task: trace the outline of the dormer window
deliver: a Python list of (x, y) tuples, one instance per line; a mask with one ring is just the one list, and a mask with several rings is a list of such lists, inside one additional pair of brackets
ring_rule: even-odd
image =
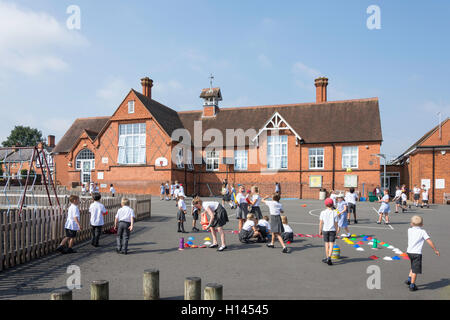
[(135, 102), (134, 100), (130, 100), (129, 102), (128, 100), (128, 113), (131, 114), (135, 112)]

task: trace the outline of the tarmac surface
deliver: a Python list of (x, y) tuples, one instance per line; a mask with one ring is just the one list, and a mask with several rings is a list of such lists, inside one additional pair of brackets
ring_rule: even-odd
[[(206, 283), (215, 282), (223, 284), (224, 299), (392, 299), (450, 299), (450, 243), (449, 238), (450, 206), (434, 205), (429, 209), (413, 208), (405, 213), (394, 214), (394, 206), (391, 202), (391, 225), (376, 224), (378, 203), (357, 202), (358, 224), (351, 223), (349, 227), (352, 234), (372, 236), (405, 252), (407, 245), (407, 231), (411, 216), (417, 214), (424, 218), (424, 227), (440, 251), (439, 258), (425, 242), (423, 252), (423, 274), (418, 277), (418, 291), (410, 292), (404, 282), (408, 275), (410, 264), (409, 260), (390, 261), (382, 260), (387, 256), (397, 256), (393, 251), (384, 247), (374, 251), (365, 241), (361, 246), (365, 251), (358, 251), (352, 246), (339, 239), (336, 243), (341, 247), (341, 258), (332, 267), (320, 262), (324, 256), (323, 239), (316, 237), (295, 237), (288, 254), (282, 253), (280, 244), (276, 242), (274, 250), (261, 243), (240, 244), (237, 234), (231, 233), (238, 228), (235, 212), (226, 206), (230, 222), (225, 226), (228, 249), (222, 252), (207, 248), (190, 248), (178, 251), (179, 238), (193, 236), (195, 245), (203, 245), (205, 237), (211, 237), (209, 233), (203, 232), (177, 233), (175, 201), (162, 201), (154, 197), (152, 201), (152, 218), (136, 223), (131, 236), (128, 255), (120, 255), (115, 252), (115, 235), (102, 235), (99, 248), (92, 247), (89, 242), (75, 246), (77, 253), (63, 255), (56, 253), (7, 270), (0, 273), (0, 299), (49, 299), (51, 291), (67, 287), (66, 283), (71, 274), (67, 273), (68, 267), (74, 265), (80, 267), (81, 289), (73, 289), (73, 299), (78, 300), (90, 298), (90, 283), (94, 280), (109, 280), (110, 299), (142, 299), (142, 278), (144, 269), (155, 268), (160, 269), (160, 299), (183, 299), (185, 278), (191, 276), (202, 277), (202, 290)], [(281, 200), (294, 234), (318, 235), (318, 216), (324, 208), (321, 200)], [(373, 272), (368, 272), (368, 266), (378, 266), (380, 271), (380, 289), (368, 289), (367, 283)], [(188, 213), (185, 231), (191, 231), (192, 216)], [(263, 214), (268, 214), (268, 208), (262, 205)], [(378, 260), (369, 259), (373, 255), (379, 256)]]

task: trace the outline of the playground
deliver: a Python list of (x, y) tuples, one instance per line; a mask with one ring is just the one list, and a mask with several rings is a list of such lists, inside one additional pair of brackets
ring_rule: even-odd
[[(209, 282), (222, 283), (224, 299), (403, 299), (450, 299), (450, 274), (448, 267), (450, 263), (448, 229), (450, 223), (449, 206), (433, 205), (429, 209), (412, 208), (406, 212), (395, 214), (391, 202), (391, 225), (376, 224), (379, 203), (369, 202), (357, 202), (358, 223), (349, 225), (351, 234), (357, 236), (347, 241), (338, 238), (336, 243), (340, 248), (340, 256), (331, 267), (321, 262), (324, 254), (323, 239), (318, 236), (318, 217), (323, 207), (323, 201), (313, 200), (281, 200), (290, 225), (296, 235), (293, 243), (289, 244), (290, 253), (282, 254), (280, 245), (276, 242), (274, 250), (261, 243), (242, 244), (233, 232), (238, 229), (233, 210), (226, 206), (230, 222), (225, 226), (228, 249), (222, 252), (207, 248), (188, 248), (178, 251), (180, 237), (191, 238), (194, 245), (201, 246), (211, 234), (204, 232), (177, 233), (175, 201), (161, 201), (153, 196), (151, 217), (137, 222), (131, 236), (128, 256), (115, 253), (115, 235), (102, 235), (99, 248), (92, 247), (88, 241), (75, 246), (77, 253), (63, 255), (53, 253), (0, 272), (0, 299), (49, 299), (51, 292), (66, 287), (66, 282), (70, 275), (66, 272), (70, 265), (79, 266), (81, 274), (81, 289), (73, 289), (73, 300), (90, 299), (90, 283), (94, 280), (109, 280), (110, 299), (142, 299), (142, 277), (144, 269), (155, 268), (160, 270), (160, 299), (183, 299), (184, 279), (190, 276), (202, 277), (202, 286)], [(410, 292), (404, 282), (408, 274), (410, 262), (402, 257), (407, 245), (407, 232), (411, 215), (420, 214), (424, 219), (424, 226), (442, 254), (438, 258), (425, 243), (423, 253), (423, 274), (418, 277), (418, 291)], [(373, 265), (380, 267), (380, 289), (368, 289), (367, 280), (372, 274), (367, 272), (367, 268)], [(192, 216), (187, 214), (186, 231), (191, 231)], [(373, 249), (373, 238), (378, 240), (377, 249)], [(268, 214), (268, 208), (262, 205), (263, 215)]]

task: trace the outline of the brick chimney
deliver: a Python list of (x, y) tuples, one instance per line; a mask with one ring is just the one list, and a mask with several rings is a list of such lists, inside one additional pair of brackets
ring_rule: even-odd
[(326, 102), (327, 100), (327, 92), (328, 78), (324, 77), (320, 77), (316, 79), (315, 78), (316, 94), (316, 103)]
[(47, 146), (51, 148), (55, 147), (55, 136), (53, 135), (48, 135), (47, 140)]
[(153, 80), (148, 77), (145, 77), (141, 79), (142, 90), (142, 94), (151, 99), (151, 89), (153, 85)]

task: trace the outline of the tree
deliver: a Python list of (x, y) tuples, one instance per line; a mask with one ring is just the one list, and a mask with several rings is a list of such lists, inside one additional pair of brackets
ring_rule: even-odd
[(37, 129), (23, 126), (15, 126), (6, 140), (2, 142), (3, 147), (22, 146), (36, 146), (38, 143), (43, 141), (42, 132)]

